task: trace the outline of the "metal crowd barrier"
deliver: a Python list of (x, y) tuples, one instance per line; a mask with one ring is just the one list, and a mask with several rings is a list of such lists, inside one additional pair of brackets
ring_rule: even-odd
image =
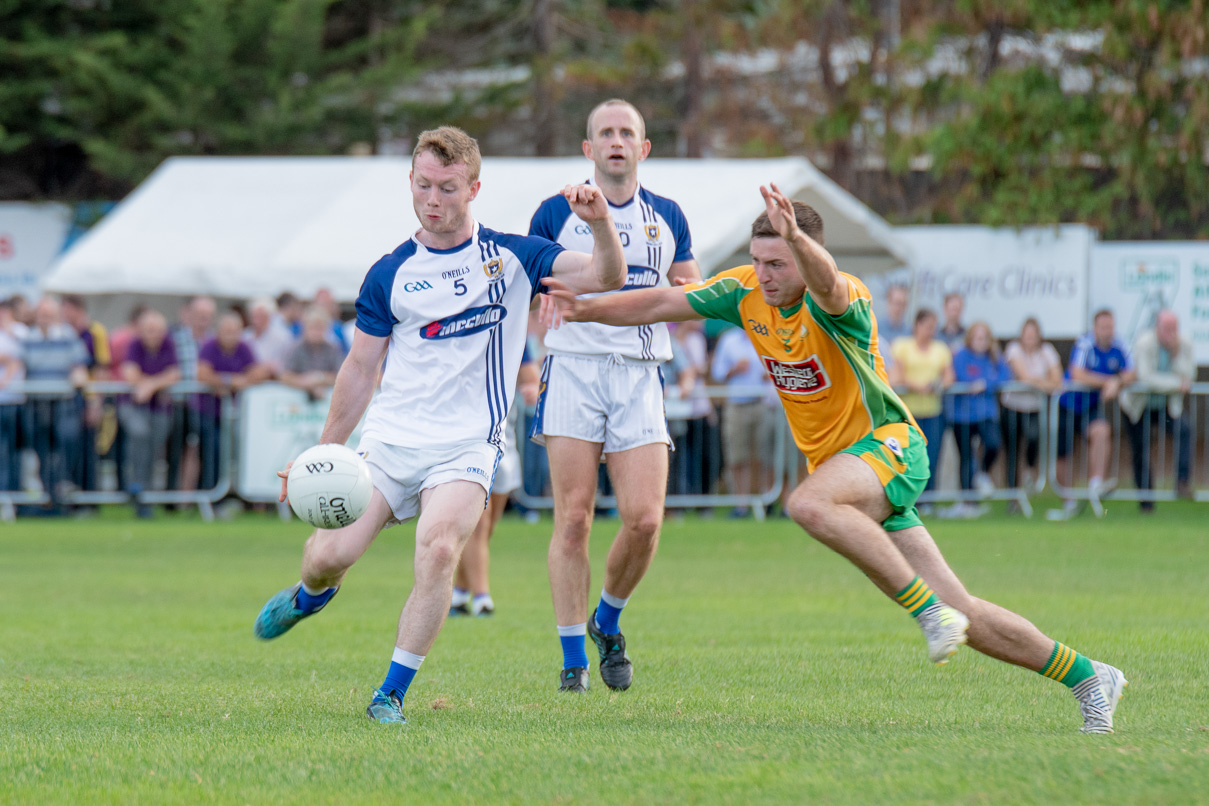
[[(963, 485), (959, 469), (957, 488), (936, 487), (922, 493), (917, 502), (921, 504), (960, 503), (975, 504), (990, 501), (1013, 501), (1025, 517), (1032, 517), (1033, 511), (1029, 496), (1044, 489), (1048, 471), (1050, 433), (1046, 423), (1047, 395), (1029, 385), (1013, 381), (1000, 384), (995, 388), (995, 398), (999, 409), (992, 428), (998, 429), (999, 453), (991, 472), (992, 479), (1002, 470), (1002, 479), (995, 482), (992, 490), (981, 490)], [(947, 475), (946, 470), (955, 465), (960, 467), (960, 455), (953, 455), (958, 449), (956, 443), (958, 431), (969, 414), (973, 399), (984, 394), (985, 386), (969, 383), (955, 383), (943, 391), (944, 430), (941, 435), (942, 443), (948, 444), (947, 434), (954, 434), (954, 445), (942, 448), (938, 466), (930, 468), (937, 485)], [(1009, 484), (1008, 472), (1009, 452), (1027, 453), (1027, 433), (1020, 431), (1023, 418), (1004, 405), (1004, 395), (1010, 394), (1035, 398), (1038, 409), (1038, 429), (1037, 466), (1032, 480), (1026, 483), (1023, 456), (1016, 455), (1017, 479), (1015, 484)], [(977, 452), (971, 445), (972, 460), (977, 465), (986, 447), (980, 436)], [(1026, 443), (1021, 451), (1021, 440)]]
[[(196, 505), (203, 519), (209, 522), (214, 516), (212, 505), (227, 495), (231, 488), (232, 442), (234, 412), (227, 396), (219, 399), (217, 480), (213, 488), (197, 490), (171, 489), (158, 490), (146, 489), (134, 496), (128, 491), (119, 489), (107, 490), (71, 489), (58, 496), (52, 489), (33, 492), (22, 490), (0, 490), (0, 520), (13, 520), (16, 506), (58, 504), (77, 506), (136, 503), (141, 504), (177, 504)], [(92, 381), (78, 389), (67, 381), (27, 381), (6, 386), (5, 392), (24, 395), (29, 400), (57, 399), (72, 400), (78, 392), (99, 395), (115, 402), (118, 397), (131, 391), (130, 383), (115, 381)], [(176, 405), (183, 401), (187, 406), (191, 397), (212, 392), (210, 386), (197, 382), (179, 382), (166, 390)], [(84, 429), (80, 439), (90, 438), (90, 433)]]
[[(1091, 485), (1090, 449), (1087, 426), (1074, 438), (1066, 463), (1070, 480), (1060, 478), (1058, 433), (1060, 426), (1074, 434), (1073, 425), (1079, 413), (1060, 404), (1060, 392), (1051, 396), (1048, 407), (1050, 426), (1053, 432), (1049, 453), (1049, 482), (1053, 490), (1065, 500), (1086, 503), (1098, 518), (1105, 514), (1104, 501), (1115, 500), (1152, 504), (1184, 497), (1199, 501), (1209, 501), (1209, 485), (1197, 483), (1196, 470), (1205, 470), (1205, 463), (1196, 458), (1209, 456), (1209, 429), (1203, 426), (1209, 401), (1209, 383), (1192, 384), (1189, 393), (1182, 396), (1183, 412), (1180, 418), (1171, 417), (1167, 403), (1167, 394), (1135, 385), (1127, 388), (1123, 393), (1146, 396), (1142, 413), (1136, 422), (1124, 411), (1119, 398), (1102, 402), (1102, 418), (1111, 430), (1107, 438), (1108, 468), (1102, 485), (1094, 490)], [(1066, 384), (1062, 392), (1090, 392), (1094, 388), (1077, 384)], [(1181, 479), (1181, 463), (1185, 474)]]
[[(763, 520), (767, 508), (778, 501), (786, 488), (787, 471), (796, 479), (796, 467), (790, 468), (786, 460), (793, 443), (788, 434), (788, 428), (780, 403), (772, 402), (766, 405), (766, 413), (773, 423), (773, 451), (771, 457), (764, 457), (765, 463), (771, 466), (771, 479), (749, 494), (713, 492), (709, 491), (720, 479), (704, 478), (706, 491), (695, 493), (676, 492), (679, 481), (674, 471), (677, 466), (677, 456), (670, 457), (669, 487), (664, 506), (673, 509), (701, 509), (727, 507), (748, 507), (756, 520)], [(711, 401), (712, 413), (706, 417), (720, 419), (719, 404), (733, 398), (768, 398), (769, 387), (707, 386), (700, 392)], [(529, 510), (553, 509), (554, 497), (544, 494), (549, 485), (548, 472), (540, 476), (541, 492), (526, 491), (524, 484), (514, 495), (517, 503)], [(515, 440), (521, 454), (522, 476), (533, 482), (533, 476), (526, 473), (526, 462), (531, 462), (545, 450), (536, 446), (529, 447), (528, 428), (530, 417), (518, 418)], [(616, 498), (610, 493), (603, 482), (597, 493), (597, 508), (612, 509), (617, 506)], [(676, 424), (696, 420), (678, 407), (668, 411), (669, 428), (675, 432)], [(681, 445), (691, 450), (700, 458), (706, 458), (714, 446), (707, 444)], [(722, 432), (718, 428), (714, 433), (720, 441)], [(723, 455), (721, 472), (725, 475), (725, 459)], [(792, 455), (799, 454), (794, 446)]]

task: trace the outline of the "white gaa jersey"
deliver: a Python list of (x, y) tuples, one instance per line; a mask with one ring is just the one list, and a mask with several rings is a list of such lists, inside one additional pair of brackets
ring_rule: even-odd
[(540, 238), (495, 232), (476, 223), (470, 240), (449, 250), (428, 249), (413, 237), (370, 268), (356, 301), (357, 327), (368, 335), (390, 338), (380, 392), (368, 410), (362, 434), (390, 445), (420, 448), (441, 448), (468, 441), (486, 441), (503, 448), (505, 426), (526, 341), (529, 306), (563, 247)]
[[(621, 291), (668, 285), (667, 273), (673, 263), (693, 259), (689, 229), (680, 207), (674, 201), (652, 193), (640, 186), (632, 199), (624, 205), (609, 207), (622, 243), (628, 268), (628, 277)], [(665, 324), (620, 327), (595, 323), (564, 323), (546, 334), (545, 345), (549, 351), (589, 355), (617, 354), (636, 359), (667, 361), (672, 357), (669, 333)], [(531, 220), (529, 234), (552, 240), (571, 250), (591, 253), (594, 247), (590, 226), (572, 213), (567, 200), (560, 194), (543, 201)]]

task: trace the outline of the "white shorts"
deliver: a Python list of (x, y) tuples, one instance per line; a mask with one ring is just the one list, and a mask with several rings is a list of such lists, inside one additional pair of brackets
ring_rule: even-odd
[(420, 492), (444, 483), (460, 480), (472, 481), (483, 487), (489, 498), (501, 451), (495, 446), (486, 442), (469, 442), (438, 450), (415, 449), (385, 444), (371, 438), (363, 438), (358, 446), (369, 466), (374, 486), (384, 497), (395, 517), (386, 526), (392, 526), (412, 518), (419, 512)]
[(559, 353), (546, 356), (542, 370), (540, 395), (530, 438), (543, 445), (545, 436), (567, 436), (603, 445), (603, 454), (614, 453), (653, 443), (671, 444), (664, 408), (662, 373), (658, 363), (611, 356), (588, 356)]
[(497, 469), (492, 489), (492, 494), (507, 495), (520, 488), (522, 482), (520, 456), (515, 445), (515, 440), (510, 439), (506, 445)]

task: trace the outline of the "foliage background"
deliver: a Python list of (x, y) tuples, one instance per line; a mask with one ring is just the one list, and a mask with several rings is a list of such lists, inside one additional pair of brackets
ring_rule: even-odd
[(74, 200), (120, 198), (170, 154), (406, 154), (416, 133), (445, 121), (462, 125), (493, 155), (577, 154), (584, 117), (595, 101), (620, 94), (643, 108), (658, 156), (769, 156), (802, 153), (893, 222), (1022, 224), (1079, 221), (1095, 225), (1107, 239), (1209, 237), (1205, 171), (1209, 152), (1209, 20), (1203, 0), (847, 0), (469, 0), (442, 6), (418, 0), (0, 0), (0, 198)]

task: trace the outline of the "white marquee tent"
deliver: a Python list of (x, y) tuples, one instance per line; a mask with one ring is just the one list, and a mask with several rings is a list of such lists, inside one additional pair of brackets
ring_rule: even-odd
[[(353, 301), (367, 268), (417, 229), (408, 189), (409, 159), (394, 157), (192, 157), (169, 159), (49, 269), (45, 289), (96, 296), (93, 312), (105, 322), (122, 318), (135, 297), (170, 308), (189, 295), (206, 293), (225, 299), (241, 299), (290, 291), (306, 298), (325, 286), (341, 301)], [(647, 160), (640, 171), (645, 186), (682, 204), (692, 232), (694, 252), (705, 274), (743, 262), (752, 219), (764, 208), (757, 186), (770, 181), (816, 208), (825, 220), (827, 245), (843, 269), (859, 274), (885, 271), (908, 262), (909, 249), (884, 221), (802, 158), (758, 160)], [(476, 218), (496, 230), (524, 233), (537, 203), (570, 182), (584, 181), (591, 173), (591, 164), (583, 158), (487, 158), (482, 167), (482, 189), (471, 209)]]

